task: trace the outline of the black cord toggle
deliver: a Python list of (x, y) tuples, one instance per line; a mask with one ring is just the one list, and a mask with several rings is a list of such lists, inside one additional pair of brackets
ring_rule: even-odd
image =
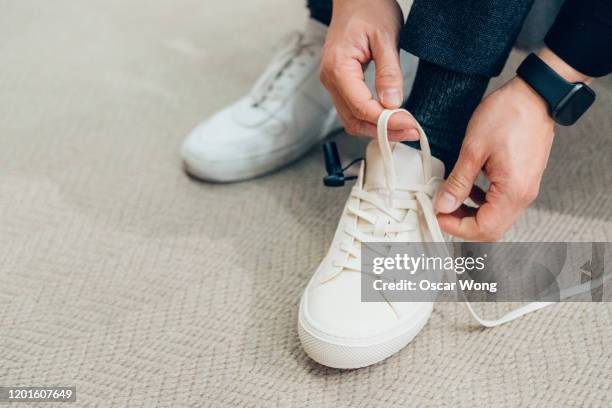
[(324, 185), (330, 187), (336, 187), (343, 186), (346, 181), (356, 179), (358, 176), (345, 176), (344, 171), (364, 159), (362, 158), (358, 158), (354, 160), (349, 164), (343, 168), (341, 164), (339, 153), (335, 142), (328, 142), (323, 145), (323, 150), (326, 170), (328, 175), (323, 178)]

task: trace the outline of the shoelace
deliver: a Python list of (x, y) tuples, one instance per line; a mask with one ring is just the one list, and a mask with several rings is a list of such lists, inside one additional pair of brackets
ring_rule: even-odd
[[(433, 205), (433, 197), (442, 178), (432, 177), (432, 158), (427, 136), (417, 121), (417, 126), (420, 136), (421, 155), (423, 168), (424, 184), (409, 186), (396, 185), (395, 169), (392, 154), (392, 146), (388, 139), (388, 121), (393, 114), (400, 112), (410, 113), (403, 109), (383, 110), (378, 120), (377, 127), (377, 140), (382, 156), (387, 193), (387, 200), (381, 199), (379, 195), (365, 191), (359, 186), (354, 186), (351, 192), (351, 196), (366, 204), (366, 208), (377, 209), (374, 213), (351, 205), (346, 210), (368, 224), (345, 227), (345, 232), (354, 239), (354, 245), (341, 244), (340, 249), (351, 256), (342, 261), (337, 261), (333, 264), (340, 268), (340, 274), (343, 268), (360, 272), (360, 246), (362, 242), (372, 241), (383, 242), (392, 242), (399, 233), (413, 230), (418, 227), (416, 222), (406, 222), (409, 211), (421, 211), (425, 219), (427, 228), (434, 242), (446, 242), (439, 227)], [(533, 302), (520, 307), (504, 315), (500, 318), (491, 320), (480, 317), (466, 298), (465, 294), (461, 292), (466, 307), (472, 317), (482, 326), (493, 327), (509, 322), (527, 314), (550, 305), (555, 302)]]
[(431, 175), (431, 156), (428, 140), (422, 128), (417, 124), (419, 130), (424, 181), (422, 184), (406, 185), (397, 185), (394, 165), (392, 155), (392, 146), (388, 139), (388, 122), (392, 115), (399, 112), (410, 113), (403, 109), (383, 110), (378, 120), (377, 129), (377, 140), (382, 158), (386, 188), (386, 200), (378, 194), (363, 190), (359, 185), (354, 186), (351, 192), (351, 198), (357, 198), (358, 205), (348, 205), (347, 211), (364, 222), (356, 226), (350, 225), (345, 226), (345, 231), (353, 240), (353, 245), (341, 244), (340, 249), (348, 255), (344, 260), (336, 261), (335, 266), (340, 267), (340, 272), (344, 269), (360, 271), (360, 246), (362, 242), (374, 241), (379, 242), (393, 242), (399, 234), (419, 228), (415, 217), (411, 217), (410, 212), (421, 212), (425, 219), (427, 228), (434, 242), (444, 242), (444, 238), (437, 222), (432, 202), (433, 197), (442, 179)]
[(270, 66), (258, 80), (251, 91), (252, 107), (260, 107), (267, 101), (277, 99), (282, 97), (282, 86), (279, 82), (284, 78), (291, 78), (292, 75), (291, 68), (301, 67), (305, 64), (300, 57), (314, 57), (314, 52), (312, 48), (316, 45), (308, 42), (302, 33), (298, 32), (292, 32), (285, 37), (281, 42), (281, 48)]

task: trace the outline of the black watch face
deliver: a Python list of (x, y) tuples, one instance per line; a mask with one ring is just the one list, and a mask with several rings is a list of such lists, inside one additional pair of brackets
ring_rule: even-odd
[(593, 103), (595, 99), (595, 95), (593, 91), (583, 84), (577, 84), (568, 95), (564, 98), (553, 111), (552, 115), (556, 122), (565, 126), (573, 125), (586, 111)]

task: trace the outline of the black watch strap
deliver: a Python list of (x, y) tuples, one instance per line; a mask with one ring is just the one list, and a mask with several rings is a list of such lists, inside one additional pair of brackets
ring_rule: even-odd
[(548, 104), (550, 110), (554, 109), (563, 99), (567, 95), (571, 92), (575, 85), (567, 81), (559, 75), (538, 57), (532, 53), (523, 61), (516, 71), (519, 77), (526, 81), (535, 91), (545, 99)]

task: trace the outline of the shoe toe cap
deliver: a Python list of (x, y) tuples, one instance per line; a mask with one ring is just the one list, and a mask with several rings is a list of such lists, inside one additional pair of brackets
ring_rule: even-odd
[(359, 273), (346, 272), (341, 274), (329, 281), (311, 286), (305, 294), (306, 298), (304, 304), (304, 314), (310, 325), (330, 336), (345, 338), (363, 339), (375, 336), (391, 329), (398, 323), (398, 317), (391, 306), (381, 298), (381, 302), (361, 302), (361, 281)]
[(181, 151), (184, 159), (215, 163), (229, 160), (238, 156), (240, 152), (238, 149), (246, 145), (248, 141), (248, 137), (251, 132), (235, 123), (229, 117), (231, 112), (222, 111), (201, 123), (192, 130), (183, 142)]
[(189, 173), (199, 178), (212, 181), (235, 181), (253, 176), (269, 167), (269, 163), (274, 157), (273, 150), (281, 146), (282, 125), (278, 121), (271, 119), (257, 125), (236, 121), (236, 113), (234, 108), (228, 108), (214, 115), (194, 128), (186, 138), (181, 147), (181, 156)]
[(408, 344), (421, 329), (429, 318), (432, 305), (426, 303), (408, 304), (396, 311), (397, 303), (392, 306), (381, 298), (381, 302), (361, 302), (360, 273), (343, 273), (329, 281), (307, 287), (302, 299), (298, 322), (298, 332), (303, 348), (307, 355), (315, 361), (326, 366), (344, 369), (353, 369), (377, 363), (392, 355)]

